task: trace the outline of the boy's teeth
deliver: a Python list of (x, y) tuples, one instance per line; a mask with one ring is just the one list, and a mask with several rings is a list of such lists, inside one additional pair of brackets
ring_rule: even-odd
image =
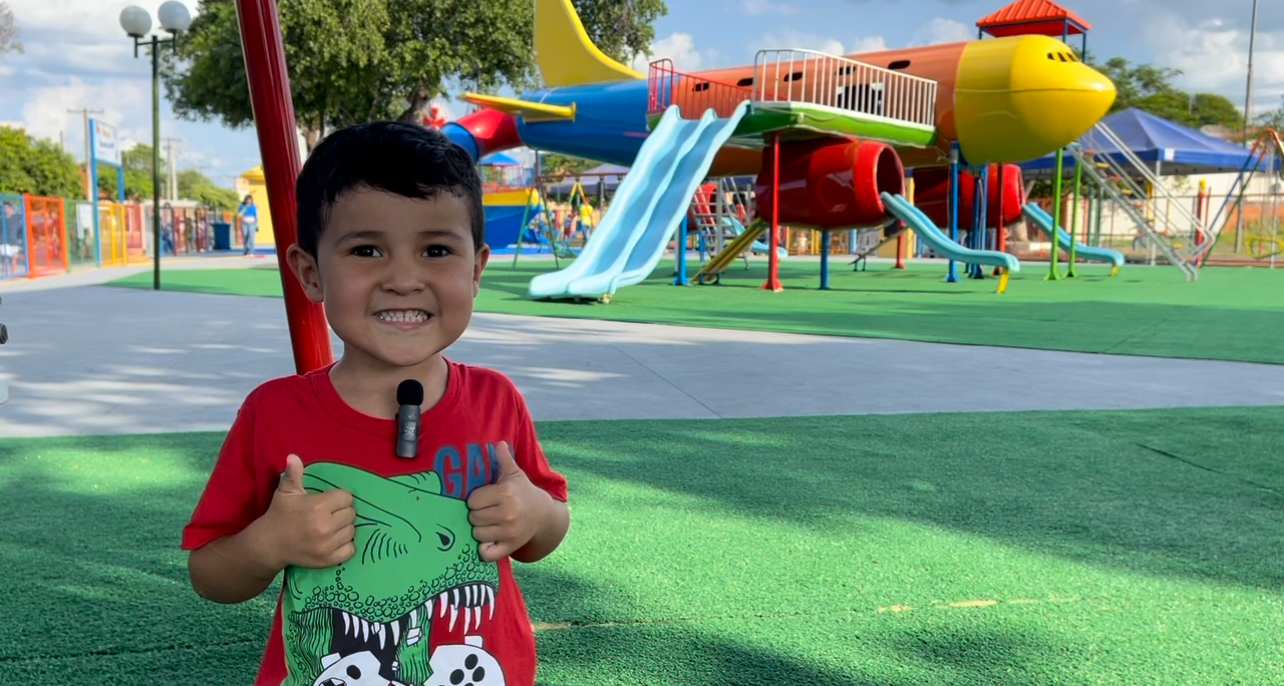
[(403, 322), (425, 321), (428, 317), (426, 312), (419, 310), (408, 310), (404, 311), (383, 311), (378, 313), (378, 317), (384, 321)]

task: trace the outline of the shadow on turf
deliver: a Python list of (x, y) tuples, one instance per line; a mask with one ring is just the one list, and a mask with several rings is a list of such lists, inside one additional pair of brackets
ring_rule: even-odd
[[(232, 607), (201, 600), (189, 586), (185, 553), (179, 550), (180, 534), (202, 486), (194, 480), (184, 484), (102, 492), (92, 477), (64, 478), (59, 473), (100, 470), (115, 460), (151, 454), (188, 462), (205, 472), (223, 437), (205, 433), (0, 441), (0, 528), (0, 569), (6, 570), (0, 601), (11, 621), (0, 622), (0, 661), (7, 662), (1, 682), (14, 673), (56, 671), (59, 661), (72, 660), (83, 666), (115, 664), (123, 671), (115, 677), (93, 670), (98, 683), (141, 683), (149, 668), (168, 674), (184, 648), (254, 644), (253, 654), (261, 653), (274, 601), (266, 597)], [(252, 679), (254, 663), (239, 671), (242, 684)], [(52, 682), (68, 682), (66, 672)], [(211, 670), (203, 667), (193, 674), (207, 674)]]
[[(747, 517), (772, 517), (824, 531), (855, 526), (852, 516), (874, 515), (977, 534), (1044, 554), (1159, 576), (1172, 576), (1276, 590), (1284, 587), (1284, 571), (1277, 556), (1267, 555), (1284, 524), (1284, 484), (1273, 456), (1284, 435), (1284, 408), (1130, 412), (961, 414), (589, 423), (546, 423), (540, 434), (554, 467), (578, 470), (701, 498)], [(1243, 434), (1243, 426), (1276, 427), (1253, 439)], [(1113, 427), (1109, 417), (1119, 416), (1121, 427)]]
[[(201, 486), (200, 480), (102, 495), (78, 481), (59, 478), (58, 471), (90, 468), (89, 460), (108, 461), (145, 454), (170, 454), (202, 476), (222, 440), (217, 433), (111, 436), (109, 449), (100, 437), (0, 441), (0, 473), (12, 476), (0, 486), (0, 567), (8, 571), (0, 600), (17, 622), (0, 623), (0, 661), (6, 663), (4, 683), (62, 682), (69, 673), (90, 674), (99, 683), (248, 683), (257, 668), (277, 591), (275, 586), (255, 601), (229, 607), (201, 600), (190, 590), (178, 538)], [(745, 644), (714, 634), (697, 622), (605, 626), (638, 613), (629, 593), (535, 566), (518, 565), (518, 572), (537, 622), (575, 622), (577, 626), (539, 631), (542, 684), (811, 684), (817, 686), (889, 686), (916, 682), (864, 675), (868, 667), (858, 663), (843, 671), (809, 663), (789, 653)], [(1032, 662), (1046, 664), (1057, 657), (1051, 648), (983, 640), (976, 645), (935, 632), (921, 636), (903, 632), (874, 638), (885, 649), (893, 649), (930, 671), (935, 661), (961, 684), (979, 683), (999, 672), (1012, 684), (1037, 683), (1021, 676), (1020, 666)], [(845, 636), (838, 630), (816, 641), (869, 641), (870, 636)], [(30, 461), (52, 460), (50, 470), (30, 469)]]

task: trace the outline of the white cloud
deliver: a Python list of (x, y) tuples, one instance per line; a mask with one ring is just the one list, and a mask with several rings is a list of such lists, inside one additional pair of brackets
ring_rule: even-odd
[(668, 36), (653, 42), (650, 47), (648, 55), (640, 55), (634, 58), (632, 66), (635, 70), (646, 73), (651, 62), (666, 58), (672, 60), (676, 69), (682, 71), (696, 71), (706, 66), (706, 56), (696, 48), (694, 38), (691, 34), (687, 33), (676, 32)]
[(781, 14), (797, 14), (798, 8), (793, 5), (782, 2), (772, 2), (769, 0), (742, 0), (741, 7), (746, 14), (753, 15), (759, 15), (772, 13)]
[[(1175, 85), (1186, 90), (1223, 94), (1242, 107), (1246, 85), (1248, 53), (1248, 31), (1232, 28), (1220, 21), (1212, 20), (1193, 26), (1174, 14), (1165, 14), (1157, 18), (1144, 35), (1156, 52), (1155, 64), (1182, 70), (1182, 75), (1173, 80)], [(1284, 92), (1284, 34), (1258, 33), (1254, 49), (1254, 112), (1278, 107), (1280, 94)]]
[(887, 50), (888, 46), (886, 40), (883, 36), (863, 36), (857, 38), (852, 44), (849, 52), (854, 53), (873, 52)]
[(975, 30), (960, 22), (952, 19), (937, 17), (915, 31), (911, 37), (911, 45), (929, 45), (974, 40), (976, 36)]
[(795, 30), (789, 29), (783, 31), (767, 34), (759, 42), (759, 47), (763, 49), (786, 49), (790, 48), (814, 50), (836, 55), (841, 55), (847, 52), (841, 42), (834, 38)]
[[(8, 0), (26, 52), (6, 55), (0, 70), (0, 118), (21, 120), (21, 125), (32, 135), (57, 141), (62, 134), (67, 149), (80, 159), (84, 153), (84, 126), (82, 116), (66, 111), (85, 107), (104, 111), (91, 115), (117, 127), (124, 147), (140, 142), (150, 144), (152, 114), (150, 58), (144, 49), (135, 59), (133, 43), (118, 25), (119, 12), (127, 3), (105, 3), (100, 0)], [(214, 123), (177, 121), (167, 103), (162, 103), (161, 136), (181, 139), (176, 155), (180, 169), (197, 167), (219, 184), (229, 184), (228, 177), (258, 164), (257, 141), (252, 130), (232, 131)], [(140, 4), (152, 14), (154, 27), (159, 0), (146, 0)], [(189, 10), (196, 10), (197, 1), (186, 0)]]

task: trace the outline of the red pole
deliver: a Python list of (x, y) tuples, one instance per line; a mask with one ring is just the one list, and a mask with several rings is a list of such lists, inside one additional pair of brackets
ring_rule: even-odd
[[(998, 190), (997, 201), (996, 240), (996, 250), (1000, 252), (1006, 252), (1006, 235), (1004, 213), (1005, 209), (1004, 202), (1005, 197), (1004, 170), (1004, 165), (1000, 164), (997, 167)], [(1002, 271), (1001, 267), (995, 267), (993, 275), (1001, 275)]]
[(904, 259), (904, 224), (898, 221), (896, 227), (898, 231), (896, 249), (896, 261), (894, 267), (896, 269), (905, 269)]
[(295, 184), (301, 165), (295, 130), (295, 118), (275, 0), (236, 0), (248, 81), (264, 172), (293, 353), (297, 372), (304, 373), (326, 366), (333, 361), (329, 332), (323, 308), (307, 298), (286, 262), (286, 250), (297, 241)]
[(777, 292), (783, 290), (778, 277), (779, 215), (779, 133), (775, 131), (772, 135), (772, 157), (771, 196), (772, 200), (769, 253), (769, 272), (767, 280), (763, 285), (762, 289)]

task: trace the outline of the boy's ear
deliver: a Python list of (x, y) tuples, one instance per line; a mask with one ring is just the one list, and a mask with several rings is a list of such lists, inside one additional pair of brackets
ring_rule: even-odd
[(488, 245), (484, 244), (477, 251), (474, 267), (473, 281), (474, 283), (474, 299), (478, 296), (480, 288), (480, 282), (482, 274), (488, 262), (490, 254), (490, 250)]
[(323, 292), (319, 276), (319, 269), (316, 258), (303, 249), (299, 244), (295, 243), (288, 248), (286, 258), (291, 270), (301, 285), (309, 300), (315, 303), (323, 303)]

